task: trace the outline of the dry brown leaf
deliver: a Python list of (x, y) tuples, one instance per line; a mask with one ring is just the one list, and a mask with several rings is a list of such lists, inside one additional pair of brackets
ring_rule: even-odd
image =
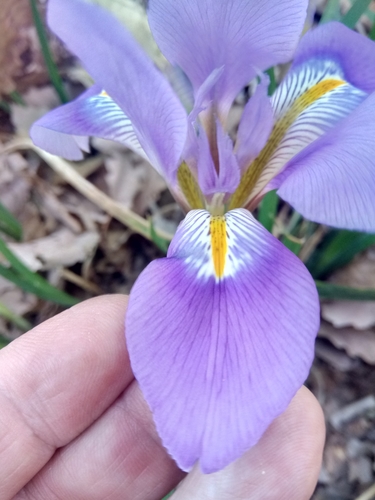
[(361, 302), (357, 301), (339, 301), (329, 304), (322, 304), (322, 317), (327, 321), (333, 324), (335, 327), (340, 329), (344, 327), (352, 326), (359, 330), (365, 330), (375, 325), (375, 303), (372, 301), (365, 301)]
[(51, 186), (41, 179), (35, 177), (34, 184), (36, 189), (37, 201), (45, 218), (52, 218), (56, 221), (60, 222), (74, 233), (81, 233), (81, 226), (77, 220), (71, 215), (65, 205), (59, 200), (54, 192), (54, 190)]
[(97, 224), (103, 225), (109, 223), (110, 217), (99, 208), (86, 198), (84, 198), (78, 193), (72, 190), (73, 191), (65, 191), (62, 201), (69, 212), (77, 216), (80, 220), (85, 230), (92, 231), (97, 231)]
[(27, 201), (30, 195), (31, 187), (31, 182), (22, 174), (28, 169), (28, 162), (18, 153), (13, 153), (8, 155), (0, 154), (0, 199), (2, 204), (12, 213), (17, 216), (22, 212)]
[(48, 270), (60, 267), (68, 267), (78, 262), (83, 262), (90, 257), (96, 249), (100, 239), (98, 233), (94, 232), (87, 232), (77, 235), (67, 229), (63, 228), (48, 236), (26, 243), (10, 243), (9, 247), (20, 260), (30, 269), (34, 271)]
[(340, 349), (344, 349), (350, 357), (359, 357), (370, 365), (375, 365), (375, 331), (367, 330), (359, 332), (352, 328), (337, 329), (327, 324), (322, 324), (319, 334), (319, 336), (327, 339), (336, 347)]
[(21, 316), (31, 311), (35, 306), (38, 300), (36, 296), (32, 294), (27, 293), (23, 291), (13, 283), (0, 276), (0, 301), (9, 308), (16, 314)]
[(155, 202), (158, 198), (160, 194), (166, 187), (166, 183), (151, 165), (131, 151), (118, 144), (100, 139), (94, 139), (95, 147), (107, 155), (104, 162), (107, 172), (105, 178), (108, 189), (108, 193), (112, 199), (121, 203), (138, 213), (143, 215), (151, 203)]
[[(334, 301), (333, 302), (322, 305), (322, 317), (338, 328), (349, 326), (362, 330), (370, 328), (375, 325), (375, 301)], [(330, 280), (334, 283), (346, 286), (362, 288), (371, 288), (375, 289), (375, 251), (370, 249), (362, 255), (352, 261), (349, 265), (335, 273)]]
[(59, 102), (56, 94), (53, 88), (49, 85), (41, 88), (31, 88), (24, 94), (22, 96), (26, 106), (11, 104), (11, 121), (15, 129), (17, 135), (21, 137), (29, 137), (29, 130), (32, 124), (51, 109), (58, 106)]
[(29, 0), (2, 0), (0, 12), (0, 65), (1, 69), (0, 78), (0, 94), (8, 94), (15, 90), (23, 90), (19, 88), (24, 86), (30, 78), (35, 82), (46, 79), (46, 70), (41, 53), (38, 39), (32, 17)]

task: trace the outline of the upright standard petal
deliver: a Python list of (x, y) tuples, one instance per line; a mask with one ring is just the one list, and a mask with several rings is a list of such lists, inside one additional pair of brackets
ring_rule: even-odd
[(268, 93), (269, 79), (266, 75), (264, 75), (255, 92), (246, 105), (243, 112), (237, 133), (236, 150), (236, 154), (242, 173), (258, 155), (265, 145), (274, 125), (274, 113)]
[(215, 218), (203, 210), (190, 211), (180, 226), (171, 244), (167, 258), (152, 262), (140, 276), (131, 293), (126, 323), (127, 342), (134, 373), (153, 412), (157, 428), (165, 446), (181, 468), (188, 471), (199, 460), (202, 472), (209, 473), (223, 468), (256, 443), (273, 419), (285, 410), (291, 399), (306, 378), (313, 358), (314, 340), (319, 324), (319, 301), (313, 280), (300, 260), (271, 235), (246, 210), (240, 209)]
[[(82, 154), (77, 144), (75, 136), (93, 136), (116, 141), (121, 143), (128, 147), (144, 158), (148, 159), (135, 134), (131, 121), (108, 95), (107, 93), (95, 85), (74, 101), (53, 110), (34, 123), (30, 131), (30, 135), (35, 144), (51, 153), (73, 160), (82, 159)], [(66, 148), (65, 144), (71, 143), (70, 149)]]
[(197, 169), (199, 185), (205, 195), (209, 196), (218, 193), (226, 194), (233, 193), (238, 185), (240, 178), (240, 171), (237, 160), (233, 152), (233, 144), (231, 139), (224, 131), (220, 123), (218, 121), (215, 128), (216, 134), (215, 140), (216, 166), (213, 160), (209, 142), (204, 129), (200, 129), (198, 138), (196, 140), (198, 155)]
[(186, 112), (167, 82), (152, 64), (132, 37), (108, 12), (99, 7), (80, 0), (49, 0), (48, 18), (49, 24), (53, 30), (82, 61), (88, 71), (99, 85), (106, 91), (131, 121), (138, 140), (152, 163), (171, 181), (178, 166), (181, 152), (186, 138)]
[(214, 69), (224, 66), (224, 72), (217, 84), (213, 96), (218, 103), (221, 111), (224, 115), (235, 96), (245, 84), (255, 76), (258, 70), (263, 70), (277, 63), (289, 61), (295, 49), (306, 16), (307, 0), (261, 0), (150, 0), (149, 19), (151, 29), (159, 46), (170, 62), (177, 64), (183, 69), (197, 90)]
[(279, 187), (278, 194), (298, 211), (307, 218), (317, 222), (347, 229), (375, 232), (375, 120), (375, 91), (356, 110), (333, 129), (303, 151), (293, 159), (285, 170), (274, 180), (273, 187)]

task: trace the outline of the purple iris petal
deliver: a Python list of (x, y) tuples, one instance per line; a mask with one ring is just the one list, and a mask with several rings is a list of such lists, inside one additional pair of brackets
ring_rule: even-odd
[(374, 201), (375, 185), (375, 170), (374, 166), (375, 150), (374, 138), (375, 134), (375, 93), (373, 93), (350, 115), (344, 119), (333, 129), (305, 149), (291, 161), (285, 170), (274, 181), (274, 187), (279, 187), (278, 194), (304, 216), (314, 221), (343, 228), (375, 232), (375, 205)]
[(294, 56), (293, 69), (312, 58), (327, 58), (335, 61), (342, 67), (346, 80), (356, 87), (368, 93), (375, 90), (375, 44), (370, 39), (351, 30), (340, 23), (336, 22), (331, 22), (320, 26), (308, 32), (302, 39)]
[(132, 37), (115, 18), (102, 8), (77, 0), (49, 0), (48, 21), (52, 29), (82, 61), (88, 71), (95, 80), (111, 97), (130, 119), (138, 139), (150, 160), (170, 180), (179, 164), (180, 155), (186, 139), (186, 112), (167, 82), (152, 64)]
[(242, 171), (246, 169), (250, 164), (258, 155), (264, 146), (272, 129), (274, 122), (274, 115), (270, 99), (268, 95), (269, 78), (264, 76), (258, 86), (254, 94), (246, 105), (244, 109), (240, 124), (238, 129), (236, 146), (237, 150), (237, 156), (238, 162)]
[[(314, 340), (319, 324), (319, 303), (314, 283), (302, 262), (269, 233), (244, 209), (229, 212), (214, 222), (207, 211), (191, 211), (180, 226), (171, 244), (167, 258), (152, 262), (140, 276), (131, 293), (126, 323), (127, 341), (134, 373), (153, 412), (157, 428), (165, 446), (181, 468), (188, 471), (199, 459), (202, 472), (209, 473), (225, 467), (258, 441), (264, 431), (275, 417), (285, 410), (293, 396), (305, 380), (313, 358)], [(226, 238), (227, 247), (224, 264), (216, 254), (218, 239)], [(221, 227), (225, 232), (214, 232)]]
[(65, 122), (69, 116), (74, 119), (69, 121), (76, 129), (74, 117), (76, 108), (80, 106), (79, 101), (87, 99), (101, 91), (100, 86), (94, 85), (80, 96), (74, 103), (70, 103), (53, 110), (45, 115), (34, 123), (30, 130), (30, 137), (36, 145), (52, 154), (60, 156), (73, 161), (77, 161), (83, 159), (82, 149), (88, 153), (89, 147), (88, 131), (80, 132), (75, 132), (76, 135), (81, 135), (80, 140), (77, 141), (77, 137), (73, 136), (74, 132), (68, 127), (69, 130), (61, 129), (60, 120), (61, 114)]
[(267, 189), (274, 189), (279, 186), (279, 181), (275, 177), (290, 165), (304, 149), (334, 127), (362, 103), (368, 95), (363, 91), (346, 82), (343, 70), (336, 61), (329, 59), (328, 55), (324, 58), (313, 57), (290, 71), (271, 99), (274, 118), (274, 127), (270, 135), (269, 140), (257, 161), (263, 162), (261, 174), (252, 192), (252, 199), (256, 199), (269, 182)]
[[(119, 142), (132, 149), (147, 160), (147, 157), (136, 136), (130, 120), (110, 97), (101, 93), (102, 89), (95, 85), (74, 101), (51, 111), (35, 123), (30, 131), (30, 135), (34, 142), (49, 152), (72, 160), (79, 159), (80, 152), (76, 151), (77, 145), (74, 138), (69, 139), (69, 135), (84, 136), (94, 136)], [(65, 150), (64, 144), (70, 140), (72, 146), (71, 155)]]
[(253, 78), (258, 70), (263, 70), (275, 64), (290, 60), (297, 43), (306, 16), (307, 4), (306, 0), (230, 0), (150, 0), (149, 19), (151, 28), (157, 42), (166, 57), (173, 63), (177, 64), (183, 69), (197, 89), (214, 69), (224, 66), (225, 73), (216, 86), (215, 100), (220, 107), (220, 111), (225, 115), (235, 96), (247, 82)]
[(222, 68), (217, 68), (212, 71), (205, 80), (195, 92), (195, 100), (193, 109), (189, 116), (189, 121), (194, 122), (197, 118), (199, 114), (206, 110), (210, 106), (211, 102), (211, 92), (217, 81), (221, 78), (223, 73), (224, 67), (220, 67)]
[(240, 171), (237, 160), (233, 152), (233, 144), (231, 139), (224, 131), (220, 122), (216, 122), (216, 136), (213, 140), (216, 151), (215, 151), (218, 168), (215, 167), (209, 142), (205, 130), (201, 127), (199, 131), (199, 136), (196, 140), (198, 155), (197, 167), (199, 184), (203, 193), (208, 196), (218, 193), (233, 193), (238, 185), (240, 180)]
[(217, 131), (217, 141), (219, 164), (219, 181), (216, 192), (233, 193), (239, 184), (240, 178), (240, 170), (237, 159), (233, 152), (233, 143), (230, 137), (224, 131), (219, 121), (218, 120), (216, 125)]
[(199, 185), (204, 195), (208, 196), (216, 192), (216, 187), (218, 183), (218, 176), (212, 156), (208, 139), (205, 130), (200, 126), (198, 137), (190, 137), (194, 142), (194, 149), (192, 146), (190, 150), (198, 152), (197, 164), (198, 180)]
[(33, 140), (34, 144), (48, 152), (62, 157), (72, 161), (78, 161), (84, 159), (83, 151), (89, 152), (88, 136), (85, 138), (61, 133), (50, 129), (38, 126), (33, 126), (30, 132), (31, 139)]

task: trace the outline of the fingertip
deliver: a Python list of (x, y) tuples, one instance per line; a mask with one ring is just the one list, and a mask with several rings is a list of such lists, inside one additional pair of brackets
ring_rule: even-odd
[(316, 484), (321, 464), (325, 433), (325, 427), (323, 413), (317, 400), (307, 388), (303, 387), (296, 394), (287, 410), (272, 423), (259, 442), (239, 459), (224, 469), (216, 473), (207, 475), (201, 473), (198, 463), (181, 484), (174, 495), (175, 500), (187, 500), (194, 497), (203, 500), (218, 498), (222, 500), (287, 500), (306, 500), (310, 499)]

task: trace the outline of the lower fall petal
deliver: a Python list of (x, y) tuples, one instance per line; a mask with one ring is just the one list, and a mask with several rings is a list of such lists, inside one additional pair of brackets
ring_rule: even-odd
[(332, 22), (322, 24), (306, 33), (300, 42), (294, 56), (292, 70), (312, 58), (326, 58), (327, 55), (338, 63), (343, 69), (346, 80), (356, 87), (368, 93), (375, 91), (375, 74), (374, 70), (375, 62), (375, 43), (369, 38), (350, 29), (339, 22)]
[(362, 103), (368, 95), (345, 80), (343, 69), (333, 60), (328, 57), (324, 59), (313, 58), (299, 66), (289, 73), (273, 95), (271, 100), (274, 116), (274, 125), (265, 145), (259, 154), (243, 173), (239, 186), (231, 201), (230, 208), (235, 208), (239, 206), (248, 206), (260, 193), (272, 179), (286, 168), (296, 155), (303, 150), (336, 125)]
[(278, 189), (278, 194), (305, 217), (316, 222), (346, 229), (375, 232), (375, 203), (374, 199), (375, 185), (375, 146), (374, 142), (375, 130), (374, 114), (375, 110), (375, 91), (351, 114), (325, 135), (300, 153), (279, 176), (273, 180), (272, 187)]
[(167, 258), (152, 262), (140, 276), (131, 293), (126, 323), (126, 336), (133, 370), (153, 414), (158, 431), (166, 448), (182, 469), (189, 470), (198, 460), (203, 473), (218, 471), (236, 459), (257, 442), (272, 420), (285, 410), (293, 396), (306, 379), (313, 358), (314, 342), (319, 323), (319, 303), (314, 283), (302, 262), (271, 235), (245, 210), (239, 208), (221, 217), (213, 217), (204, 210), (190, 211), (180, 226), (170, 247)]

